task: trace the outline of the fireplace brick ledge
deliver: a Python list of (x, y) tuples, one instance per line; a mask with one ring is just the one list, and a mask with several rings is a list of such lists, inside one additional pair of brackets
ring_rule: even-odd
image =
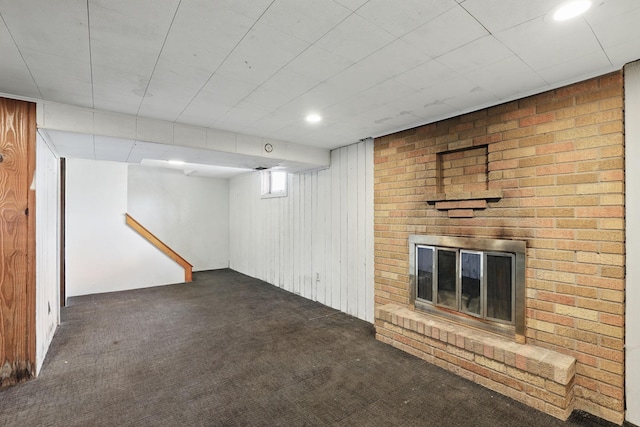
[(555, 351), (527, 344), (519, 344), (502, 337), (450, 322), (428, 314), (413, 311), (408, 308), (393, 304), (376, 307), (375, 314), (376, 337), (377, 339), (484, 386), (563, 420), (567, 419), (573, 410), (574, 404), (573, 388), (576, 362), (575, 358)]

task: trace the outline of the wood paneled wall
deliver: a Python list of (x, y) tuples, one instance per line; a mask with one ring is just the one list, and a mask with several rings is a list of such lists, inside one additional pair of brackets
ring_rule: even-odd
[(26, 102), (0, 98), (0, 153), (3, 157), (0, 167), (0, 364), (0, 387), (31, 377), (34, 371), (35, 357), (35, 192), (30, 190), (35, 168), (36, 111), (35, 104)]
[(331, 167), (325, 170), (289, 175), (287, 197), (260, 198), (260, 173), (253, 173), (232, 179), (230, 189), (230, 267), (240, 272), (260, 279), (294, 293), (373, 323), (373, 143), (369, 140), (331, 151)]

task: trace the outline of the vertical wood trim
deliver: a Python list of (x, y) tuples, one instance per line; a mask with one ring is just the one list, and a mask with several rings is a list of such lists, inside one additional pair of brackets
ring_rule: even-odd
[(374, 172), (374, 168), (373, 139), (369, 138), (365, 143), (365, 186), (366, 196), (365, 211), (366, 229), (365, 234), (366, 260), (366, 276), (365, 280), (366, 284), (366, 311), (365, 320), (374, 323), (374, 317), (375, 302), (374, 297), (375, 288), (374, 271)]
[(357, 316), (360, 318), (366, 318), (366, 288), (367, 284), (366, 279), (366, 227), (367, 223), (366, 200), (366, 191), (365, 184), (366, 180), (365, 169), (365, 143), (356, 144), (357, 152), (357, 173), (356, 177), (357, 181), (357, 227), (355, 240), (357, 244)]
[(340, 269), (341, 257), (340, 219), (342, 207), (340, 203), (341, 202), (340, 191), (340, 149), (336, 149), (331, 152), (331, 190), (332, 204), (331, 219), (332, 237), (331, 246), (332, 246), (330, 275), (332, 275), (332, 298), (330, 306), (336, 309), (341, 309), (341, 267)]
[(630, 172), (640, 169), (640, 61), (625, 65), (624, 72), (625, 102), (625, 175), (625, 199), (626, 257), (625, 264), (626, 268), (625, 323), (625, 380), (626, 420), (636, 425), (640, 425), (640, 311), (638, 307), (640, 303), (640, 263), (628, 261), (637, 260), (640, 255), (640, 188), (635, 182), (635, 175)]
[(59, 202), (60, 206), (60, 213), (59, 224), (60, 228), (59, 235), (60, 242), (59, 251), (59, 269), (60, 273), (59, 277), (60, 289), (60, 307), (66, 307), (66, 260), (65, 255), (66, 233), (66, 158), (59, 158), (60, 168), (59, 186), (60, 190), (60, 198)]
[(322, 172), (324, 184), (323, 185), (324, 191), (323, 198), (321, 202), (323, 207), (323, 218), (324, 224), (323, 241), (324, 245), (323, 250), (323, 267), (321, 279), (324, 284), (325, 299), (323, 303), (331, 307), (331, 296), (332, 278), (330, 261), (331, 263), (331, 244), (332, 240), (331, 217), (332, 208), (331, 191), (331, 174), (329, 169)]
[(36, 103), (28, 103), (28, 120), (27, 150), (28, 166), (28, 214), (27, 223), (28, 230), (27, 234), (28, 242), (27, 250), (28, 268), (27, 301), (27, 331), (28, 359), (32, 370), (32, 374), (35, 375), (36, 365), (36, 350), (37, 346), (36, 337), (37, 324), (36, 319), (36, 234), (36, 199), (35, 184), (36, 156), (37, 152)]
[(347, 160), (347, 180), (346, 184), (347, 190), (347, 259), (347, 283), (351, 286), (345, 286), (347, 293), (347, 313), (356, 316), (358, 315), (358, 306), (357, 302), (359, 285), (358, 280), (358, 265), (359, 261), (358, 254), (358, 196), (357, 177), (358, 155), (358, 148), (356, 144), (352, 144), (346, 148)]
[(35, 228), (35, 192), (30, 188), (34, 179), (36, 151), (36, 106), (32, 103), (0, 98), (0, 152), (3, 156), (3, 161), (0, 165), (0, 253), (1, 259), (0, 283), (0, 386), (16, 383), (29, 378), (35, 373), (36, 330), (35, 307), (36, 303)]
[(307, 298), (314, 299), (311, 276), (312, 272), (312, 254), (313, 250), (312, 229), (312, 191), (313, 173), (303, 174), (304, 180), (304, 230), (304, 241), (303, 246), (304, 262), (303, 267), (304, 291), (302, 295)]
[[(348, 178), (348, 148), (342, 148), (339, 150), (340, 156), (340, 204), (342, 208), (340, 212), (340, 273), (340, 283), (348, 283), (349, 278), (348, 274), (349, 266), (349, 255), (348, 248), (349, 244), (348, 239), (348, 213), (349, 205), (348, 200), (349, 198), (347, 182)], [(340, 286), (340, 310), (349, 313), (348, 297), (349, 291), (349, 286)]]

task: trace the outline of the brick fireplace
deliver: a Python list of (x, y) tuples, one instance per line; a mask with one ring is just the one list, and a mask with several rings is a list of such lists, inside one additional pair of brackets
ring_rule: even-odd
[[(564, 420), (575, 408), (621, 424), (624, 417), (624, 201), (623, 74), (617, 72), (530, 97), (375, 139), (374, 147), (375, 271), (376, 330), (378, 339)], [(504, 298), (515, 310), (496, 315), (493, 288), (507, 289)], [(494, 256), (505, 265), (513, 265), (513, 285), (495, 277)], [(515, 255), (508, 242), (523, 248), (521, 272), (517, 272)], [(523, 276), (522, 290), (515, 286), (515, 273)], [(516, 318), (519, 303), (522, 320)], [(501, 244), (508, 249), (495, 252)], [(417, 260), (420, 249), (425, 257)]]

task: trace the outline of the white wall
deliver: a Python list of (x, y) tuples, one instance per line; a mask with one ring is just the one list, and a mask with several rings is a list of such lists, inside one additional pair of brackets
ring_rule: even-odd
[(224, 268), (229, 267), (229, 181), (225, 179), (186, 176), (182, 171), (134, 165), (130, 165), (128, 179), (128, 212), (135, 219), (194, 266), (194, 271)]
[(66, 166), (66, 291), (68, 297), (86, 294), (99, 293), (166, 284), (184, 282), (184, 270), (125, 224), (124, 215), (127, 211), (127, 179), (128, 165), (124, 163), (74, 159), (67, 159)]
[(640, 309), (640, 263), (634, 261), (640, 258), (640, 187), (637, 182), (636, 171), (640, 170), (640, 61), (625, 66), (625, 133), (626, 181), (625, 185), (626, 197), (626, 329), (625, 343), (626, 355), (625, 363), (626, 371), (626, 403), (627, 407), (626, 420), (640, 426)]
[(36, 205), (35, 213), (36, 217), (36, 374), (38, 374), (44, 360), (59, 321), (60, 294), (59, 287), (59, 180), (59, 162), (38, 133), (36, 151), (36, 175), (35, 179)]
[(371, 322), (374, 316), (373, 245), (373, 141), (368, 141), (331, 151), (331, 168), (319, 171), (289, 175), (288, 197), (260, 198), (260, 173), (253, 173), (233, 178), (230, 185), (230, 267), (238, 271), (263, 280), (287, 290)]

